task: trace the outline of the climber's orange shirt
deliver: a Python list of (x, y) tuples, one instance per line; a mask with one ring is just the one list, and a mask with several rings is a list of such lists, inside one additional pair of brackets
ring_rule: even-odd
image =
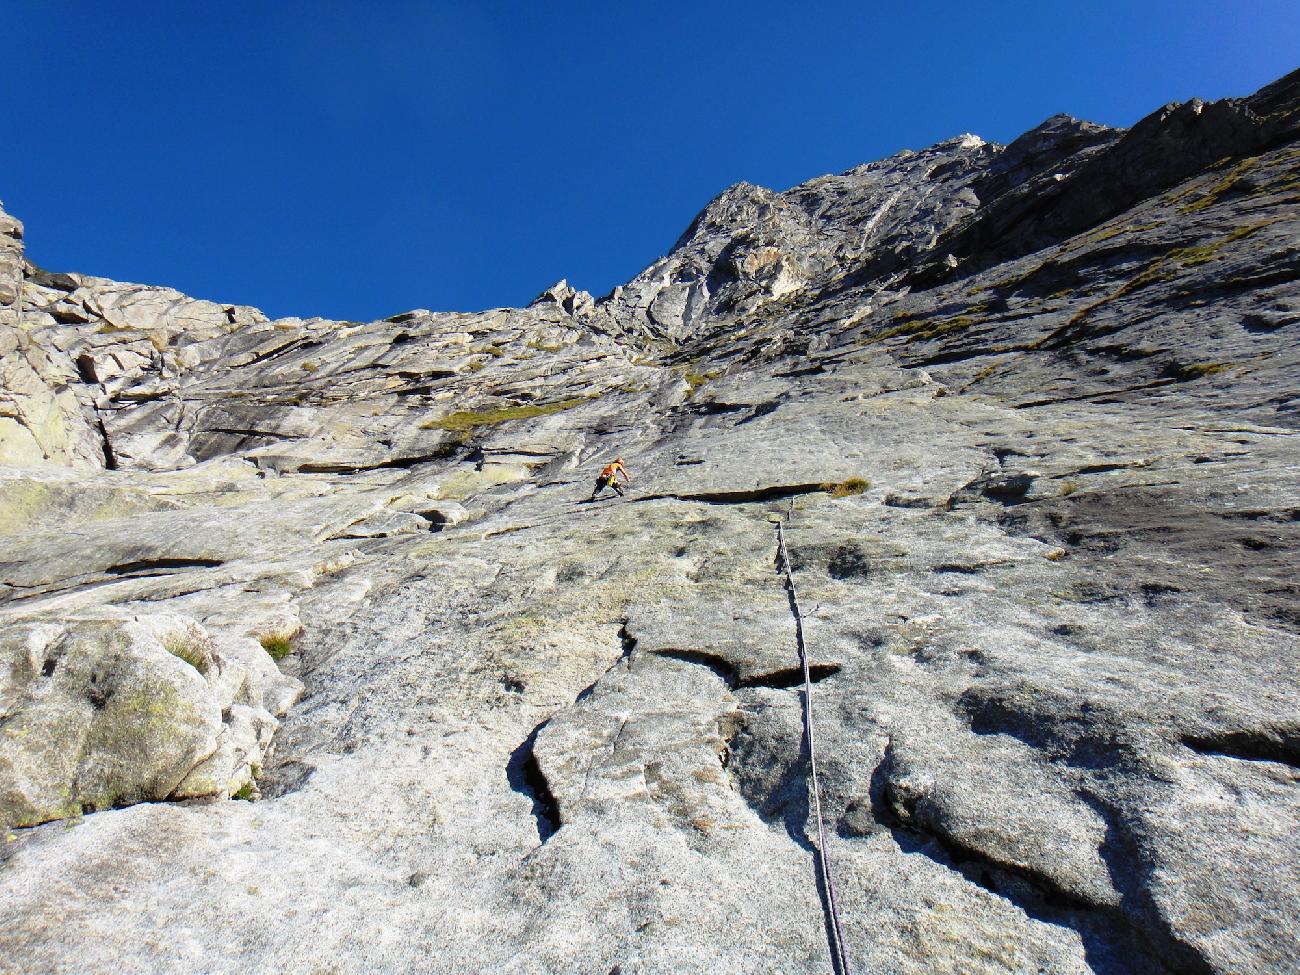
[(620, 463), (616, 462), (608, 465), (603, 469), (599, 475), (601, 479), (607, 479), (616, 475), (616, 473), (621, 474), (625, 481), (630, 481), (625, 466)]

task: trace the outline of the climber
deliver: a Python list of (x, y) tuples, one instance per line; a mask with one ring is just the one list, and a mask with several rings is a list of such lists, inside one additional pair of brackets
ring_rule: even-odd
[(617, 479), (621, 475), (625, 483), (631, 484), (622, 458), (618, 457), (603, 469), (598, 476), (590, 500), (595, 500), (605, 487), (613, 488), (619, 496), (623, 496), (624, 492)]

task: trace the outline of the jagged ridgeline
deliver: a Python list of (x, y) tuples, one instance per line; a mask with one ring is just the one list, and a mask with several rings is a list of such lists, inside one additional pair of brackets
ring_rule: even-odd
[[(711, 202), (666, 256), (601, 300), (558, 283), (525, 309), (403, 314), (369, 323), (282, 319), (161, 289), (39, 269), (23, 256), (21, 224), (0, 214), (0, 965), (8, 973), (806, 973), (831, 971), (801, 726), (802, 677), (772, 518), (781, 515), (810, 661), (826, 843), (853, 973), (1260, 974), (1298, 971), (1300, 542), (1300, 74), (1244, 99), (1166, 106), (1125, 132), (1057, 116), (1005, 147), (967, 136), (776, 192), (741, 183)], [(597, 471), (621, 454), (633, 478), (625, 497), (587, 503)]]

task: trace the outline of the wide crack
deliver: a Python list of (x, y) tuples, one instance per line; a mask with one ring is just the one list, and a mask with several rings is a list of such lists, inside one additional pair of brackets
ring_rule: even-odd
[[(554, 716), (554, 714), (534, 727), (529, 734), (512, 752), (506, 766), (506, 777), (511, 790), (527, 797), (532, 801), (531, 813), (536, 823), (539, 843), (544, 844), (564, 825), (557, 800), (551, 790), (549, 782), (537, 758), (535, 750), (538, 737)], [(602, 678), (630, 656), (636, 648), (636, 639), (629, 633), (627, 621), (623, 620), (618, 635), (622, 651), (620, 657), (603, 672)], [(575, 696), (574, 706), (590, 697), (601, 678), (597, 678)]]
[(548, 723), (548, 719), (536, 726), (519, 746), (512, 752), (506, 767), (506, 777), (511, 789), (529, 798), (532, 802), (531, 812), (536, 824), (539, 842), (544, 844), (562, 825), (558, 804), (551, 791), (545, 775), (542, 771), (535, 754), (535, 745), (538, 736)]

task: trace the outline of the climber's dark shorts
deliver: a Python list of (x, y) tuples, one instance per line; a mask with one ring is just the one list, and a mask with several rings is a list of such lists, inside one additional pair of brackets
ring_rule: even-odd
[(621, 496), (623, 493), (622, 489), (617, 480), (617, 476), (603, 477), (598, 476), (593, 487), (593, 497), (606, 487), (610, 487), (614, 490)]

